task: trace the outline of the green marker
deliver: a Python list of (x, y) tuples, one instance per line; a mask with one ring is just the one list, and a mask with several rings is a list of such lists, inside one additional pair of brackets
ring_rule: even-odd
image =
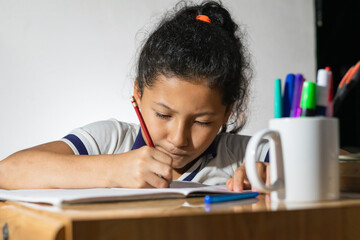
[(316, 90), (317, 86), (316, 83), (308, 81), (304, 81), (303, 83), (301, 99), (300, 105), (301, 111), (301, 117), (315, 116), (316, 112)]
[(282, 116), (282, 103), (281, 86), (281, 78), (280, 80), (279, 78), (275, 80), (274, 95), (274, 118), (281, 118)]

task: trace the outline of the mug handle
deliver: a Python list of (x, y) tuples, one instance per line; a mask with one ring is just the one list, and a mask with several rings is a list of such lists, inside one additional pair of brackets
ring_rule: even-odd
[[(248, 144), (246, 149), (245, 160), (245, 167), (247, 176), (251, 184), (259, 191), (267, 193), (275, 190), (279, 190), (284, 188), (284, 179), (283, 162), (281, 142), (279, 133), (276, 131), (265, 129), (255, 134), (250, 140)], [(257, 152), (259, 145), (263, 140), (265, 136), (269, 136), (270, 152), (270, 161), (271, 159), (270, 169), (271, 186), (266, 186), (264, 182), (260, 179), (257, 173), (256, 167), (256, 163), (258, 156)]]

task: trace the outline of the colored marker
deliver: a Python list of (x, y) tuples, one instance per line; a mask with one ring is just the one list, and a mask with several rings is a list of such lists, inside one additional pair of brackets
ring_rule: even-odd
[(295, 75), (295, 78), (294, 89), (292, 105), (291, 106), (290, 117), (299, 117), (301, 112), (300, 107), (300, 103), (302, 87), (304, 79), (302, 74), (299, 73)]
[(131, 100), (131, 101), (135, 110), (140, 123), (142, 129), (145, 135), (147, 142), (150, 147), (154, 147), (154, 145), (151, 138), (145, 123), (144, 121), (141, 113), (136, 102), (135, 98), (132, 95)]
[(316, 110), (316, 90), (317, 86), (316, 83), (308, 81), (304, 81), (302, 91), (301, 101), (300, 103), (301, 113), (301, 117), (315, 116)]
[(326, 114), (328, 106), (328, 102), (329, 92), (330, 86), (331, 76), (330, 72), (324, 69), (319, 69), (317, 75), (317, 87), (316, 94), (317, 100), (316, 113), (317, 116), (326, 116)]
[(281, 118), (282, 116), (282, 105), (281, 88), (281, 78), (280, 80), (279, 78), (275, 80), (274, 95), (274, 118)]
[(213, 196), (207, 195), (204, 197), (204, 201), (206, 204), (217, 203), (232, 201), (240, 200), (243, 199), (254, 198), (260, 194), (257, 192), (246, 192), (244, 193), (233, 194), (215, 195)]
[(330, 67), (326, 67), (325, 70), (328, 71), (328, 72), (330, 76), (330, 84), (329, 88), (328, 103), (326, 114), (326, 116), (331, 117), (333, 116), (333, 75), (331, 70)]
[(290, 73), (288, 74), (287, 74), (284, 87), (283, 99), (283, 103), (282, 108), (283, 112), (282, 117), (288, 117), (290, 116), (291, 106), (292, 105), (294, 88), (295, 75), (291, 73)]

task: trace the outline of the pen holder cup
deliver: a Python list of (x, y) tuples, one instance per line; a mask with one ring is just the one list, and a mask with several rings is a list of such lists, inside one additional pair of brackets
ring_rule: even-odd
[[(256, 133), (250, 140), (247, 147), (245, 159), (246, 165), (246, 173), (251, 184), (260, 192), (271, 192), (271, 200), (276, 201), (303, 202), (334, 200), (339, 198), (339, 163), (338, 159), (339, 145), (338, 121), (336, 118), (316, 117), (309, 118), (285, 118), (271, 119), (269, 122), (269, 128)], [(257, 150), (264, 138), (268, 138), (270, 149), (270, 186), (266, 186), (259, 177), (256, 170), (256, 162), (258, 157)]]

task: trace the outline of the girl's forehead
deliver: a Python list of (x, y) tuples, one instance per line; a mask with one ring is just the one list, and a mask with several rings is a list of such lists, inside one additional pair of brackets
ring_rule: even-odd
[(200, 110), (204, 108), (211, 109), (221, 109), (225, 107), (222, 102), (222, 96), (218, 90), (208, 87), (206, 83), (202, 81), (197, 80), (193, 81), (179, 77), (166, 77), (162, 75), (156, 79), (150, 87), (145, 87), (144, 89), (143, 96), (148, 100), (155, 102), (164, 103), (169, 105), (175, 108), (181, 108), (185, 106), (191, 106), (191, 108), (196, 110)]
[(206, 86), (207, 84), (207, 79), (204, 77), (199, 77), (195, 76), (191, 77), (185, 77), (174, 75), (166, 75), (160, 74), (156, 76), (153, 81), (153, 84), (162, 83), (173, 83), (177, 82), (179, 83), (184, 82), (189, 84), (198, 85), (202, 85)]
[(163, 75), (158, 75), (154, 80), (152, 86), (147, 90), (154, 91), (163, 91), (167, 92), (170, 91), (174, 93), (183, 93), (185, 92), (190, 94), (195, 93), (202, 95), (210, 94), (214, 94), (218, 95), (220, 93), (217, 89), (213, 89), (208, 86), (206, 79), (202, 78), (186, 78), (175, 76), (168, 77)]

